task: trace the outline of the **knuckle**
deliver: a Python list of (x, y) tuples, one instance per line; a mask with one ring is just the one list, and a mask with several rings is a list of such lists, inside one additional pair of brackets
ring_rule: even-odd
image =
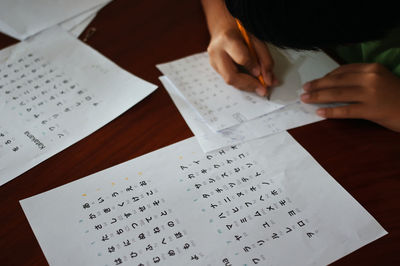
[(217, 55), (221, 50), (219, 46), (214, 43), (210, 43), (207, 48), (207, 52), (211, 58), (212, 57), (213, 57)]
[(327, 91), (327, 95), (331, 101), (336, 101), (343, 98), (346, 94), (346, 90), (344, 89), (338, 88), (334, 88)]
[(318, 101), (320, 98), (320, 93), (318, 92), (311, 92), (310, 95), (310, 100), (313, 101)]
[(374, 62), (376, 63), (373, 63), (369, 64), (369, 70), (373, 72), (380, 72), (378, 71), (382, 70), (382, 65), (378, 63)]
[(229, 85), (234, 86), (236, 82), (236, 77), (235, 79), (234, 75), (228, 74), (229, 75), (225, 75), (223, 78), (226, 84), (227, 83)]
[(215, 50), (213, 46), (214, 45), (209, 44), (211, 45), (208, 45), (207, 49), (207, 53), (211, 56), (214, 54)]
[(379, 73), (375, 72), (371, 72), (366, 74), (365, 73), (366, 80), (369, 82), (367, 83), (376, 82), (379, 78)]
[(237, 63), (244, 66), (250, 66), (252, 65), (252, 61), (250, 57), (245, 54), (241, 54), (237, 56)]
[(213, 69), (219, 73), (219, 70), (216, 63), (213, 59), (210, 58), (209, 61), (210, 64)]
[(216, 49), (210, 48), (212, 49), (207, 49), (209, 60), (210, 64), (212, 65), (214, 64), (215, 66), (217, 59), (218, 61), (218, 53), (214, 50)]
[(373, 85), (375, 84), (373, 83), (371, 84), (370, 84), (366, 87), (367, 93), (371, 96), (376, 96), (378, 92), (377, 87)]
[(308, 88), (311, 89), (311, 90), (316, 88), (317, 86), (316, 87), (317, 81), (315, 80), (311, 81), (309, 81), (308, 84)]
[(380, 75), (379, 73), (375, 72), (372, 72), (365, 74), (364, 85), (368, 90), (369, 93), (375, 94), (376, 92), (376, 88), (379, 83)]
[(334, 117), (334, 108), (325, 108), (324, 111), (325, 116), (329, 118), (330, 117)]
[(217, 71), (218, 72), (219, 72), (217, 67), (217, 63), (215, 59), (215, 57), (210, 56), (209, 58), (209, 62), (213, 69)]
[(225, 39), (230, 41), (233, 40), (237, 39), (241, 39), (240, 31), (239, 33), (236, 28), (234, 29), (230, 29), (225, 31), (220, 35), (222, 39)]
[(309, 82), (309, 89), (311, 90), (315, 90), (320, 88), (323, 82), (323, 80), (321, 79), (316, 79)]
[(349, 117), (351, 113), (350, 110), (350, 108), (348, 107), (344, 107), (336, 109), (336, 112), (339, 117)]

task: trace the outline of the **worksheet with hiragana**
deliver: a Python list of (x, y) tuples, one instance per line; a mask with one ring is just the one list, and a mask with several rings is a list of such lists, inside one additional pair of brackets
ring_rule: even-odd
[(0, 51), (0, 185), (9, 181), (41, 162), (90, 134), (106, 124), (127, 110), (155, 90), (156, 86), (138, 78), (123, 70), (94, 50), (59, 28), (53, 28), (34, 37)]
[(223, 79), (211, 66), (209, 62), (209, 58), (206, 52), (193, 55), (167, 63), (157, 65), (161, 72), (169, 78), (187, 100), (201, 116), (210, 128), (214, 131), (219, 131), (242, 123), (281, 108), (296, 101), (301, 91), (301, 81), (296, 67), (292, 66), (288, 58), (277, 49), (271, 48), (270, 50), (275, 62), (274, 72), (281, 83), (272, 92), (270, 98), (257, 96), (254, 92), (241, 91), (225, 83)]
[(257, 118), (244, 122), (236, 126), (216, 132), (210, 129), (204, 120), (185, 99), (179, 91), (174, 85), (166, 76), (161, 76), (160, 80), (177, 107), (182, 116), (198, 141), (204, 152), (209, 152), (231, 145), (237, 144), (258, 138), (263, 137), (303, 125), (323, 120), (323, 119), (315, 114), (316, 106), (307, 106), (299, 101), (295, 102), (275, 111)]
[(102, 4), (80, 14), (57, 25), (69, 32), (72, 36), (78, 37), (85, 29), (91, 22), (95, 17), (97, 14), (107, 3), (106, 4)]
[(112, 0), (70, 0), (66, 1), (42, 0), (2, 0), (0, 3), (0, 31), (19, 40), (23, 40), (40, 32), (58, 24), (66, 30), (70, 30), (82, 22), (84, 17), (92, 13), (92, 15)]
[(203, 153), (195, 138), (188, 139), (49, 191), (21, 201), (22, 207), (37, 239), (50, 265), (98, 265), (102, 266), (125, 265), (224, 265), (326, 265), (386, 234), (384, 230), (370, 214), (353, 198), (285, 131), (272, 136), (254, 141), (228, 147), (209, 154)]
[[(210, 129), (206, 122), (203, 118), (186, 99), (173, 83), (165, 76), (159, 78), (198, 141), (204, 152), (209, 152), (227, 146), (270, 135), (279, 132), (311, 123), (323, 120), (323, 118), (314, 113), (321, 106), (302, 103), (298, 100), (277, 110), (251, 120), (245, 121), (238, 125), (216, 132)], [(321, 77), (338, 66), (335, 62), (322, 52), (292, 52), (288, 56), (292, 62), (301, 62), (297, 69), (300, 78), (303, 83), (312, 79)], [(279, 91), (279, 87), (274, 90)]]

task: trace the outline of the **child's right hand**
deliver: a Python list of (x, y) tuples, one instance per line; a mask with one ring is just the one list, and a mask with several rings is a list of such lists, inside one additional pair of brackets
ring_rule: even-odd
[[(272, 70), (273, 62), (272, 58), (266, 45), (253, 36), (250, 37), (257, 55), (258, 59), (252, 56), (238, 29), (235, 27), (222, 32), (217, 35), (212, 37), (208, 47), (208, 51), (210, 58), (210, 62), (214, 69), (224, 78), (225, 82), (241, 90), (250, 91), (255, 91), (258, 95), (263, 96), (267, 95), (267, 88), (263, 87), (259, 80), (256, 78), (261, 73), (268, 88), (276, 83)], [(243, 66), (251, 75), (240, 72), (236, 64)]]
[[(266, 44), (256, 38), (250, 34), (250, 38), (257, 56), (257, 58), (253, 57), (242, 36), (238, 28), (234, 19), (227, 10), (223, 1), (218, 0), (202, 0), (207, 19), (211, 38), (208, 49), (211, 65), (223, 78), (227, 83), (241, 90), (256, 92), (259, 96), (266, 96), (268, 87), (275, 85), (277, 82), (272, 72), (273, 61)], [(261, 74), (267, 86), (265, 88), (256, 77)], [(243, 66), (250, 74), (242, 73), (237, 65)]]

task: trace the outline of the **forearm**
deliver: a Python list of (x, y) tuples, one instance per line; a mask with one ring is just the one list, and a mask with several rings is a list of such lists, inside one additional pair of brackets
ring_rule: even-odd
[(236, 26), (234, 19), (226, 8), (224, 0), (201, 0), (205, 14), (209, 31), (211, 36), (212, 37), (217, 34), (228, 29)]

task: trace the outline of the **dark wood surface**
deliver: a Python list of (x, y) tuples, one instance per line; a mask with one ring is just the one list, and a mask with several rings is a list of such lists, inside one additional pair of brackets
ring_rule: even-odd
[[(193, 136), (157, 77), (161, 74), (154, 65), (206, 50), (209, 38), (204, 17), (199, 0), (115, 0), (101, 11), (89, 27), (94, 27), (97, 31), (88, 39), (87, 43), (126, 70), (159, 86), (156, 91), (122, 115), (94, 133), (4, 185), (0, 187), (0, 265), (47, 265), (46, 260), (19, 204), (20, 200), (51, 189), (120, 163)], [(329, 120), (290, 130), (290, 134), (357, 200), (368, 210), (389, 233), (383, 237), (339, 260), (333, 265), (400, 265), (400, 134), (392, 132), (367, 121), (355, 120)], [(0, 49), (17, 42), (12, 39), (0, 34)]]

